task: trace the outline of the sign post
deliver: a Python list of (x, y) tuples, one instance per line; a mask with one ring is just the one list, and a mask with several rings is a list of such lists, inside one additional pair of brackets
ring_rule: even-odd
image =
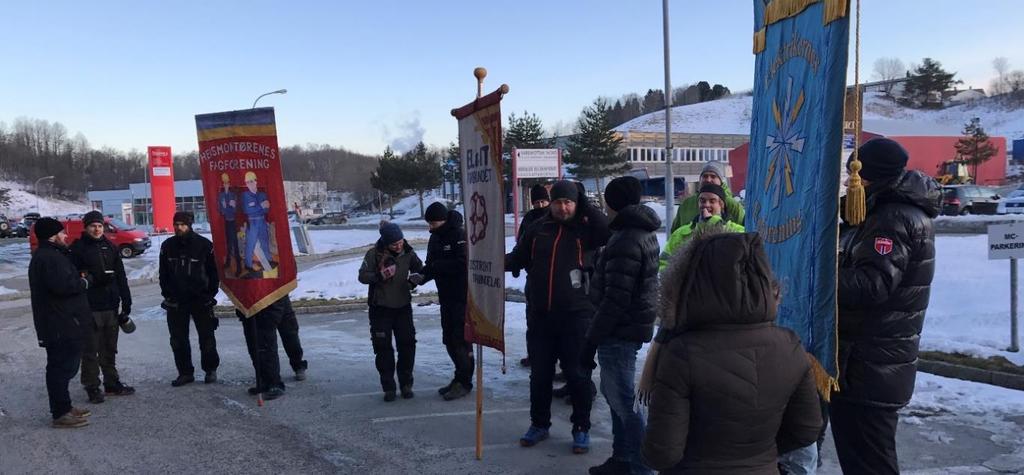
[(1018, 278), (1017, 259), (1024, 256), (1024, 224), (1011, 223), (1005, 224), (990, 225), (988, 229), (989, 241), (989, 259), (1010, 259), (1010, 294), (1011, 298), (1010, 321), (1010, 346), (1007, 351), (1014, 352), (1019, 352), (1018, 310)]
[(535, 178), (561, 178), (561, 149), (512, 149), (512, 160), (514, 215), (514, 235), (519, 236), (520, 190), (519, 180)]

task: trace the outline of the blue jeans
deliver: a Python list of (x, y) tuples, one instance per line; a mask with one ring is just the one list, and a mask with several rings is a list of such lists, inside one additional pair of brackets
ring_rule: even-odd
[(808, 446), (790, 451), (779, 455), (779, 467), (788, 475), (816, 475), (818, 454), (816, 442)]
[(611, 410), (613, 441), (612, 459), (629, 463), (631, 472), (635, 474), (646, 474), (652, 472), (642, 464), (640, 447), (645, 433), (645, 421), (643, 415), (634, 407), (635, 397), (636, 357), (642, 343), (615, 339), (610, 339), (599, 345), (597, 354), (600, 367), (600, 388)]

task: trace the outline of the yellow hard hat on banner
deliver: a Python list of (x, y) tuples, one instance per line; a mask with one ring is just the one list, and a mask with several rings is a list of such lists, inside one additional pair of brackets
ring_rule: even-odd
[(248, 171), (245, 175), (245, 180), (246, 182), (253, 181), (257, 181), (257, 177), (255, 173), (252, 171)]

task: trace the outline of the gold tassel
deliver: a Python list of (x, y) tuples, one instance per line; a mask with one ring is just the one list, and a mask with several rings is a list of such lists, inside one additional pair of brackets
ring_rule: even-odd
[(763, 52), (766, 46), (766, 27), (761, 29), (754, 33), (753, 40), (753, 52), (755, 55)]
[(845, 217), (845, 221), (852, 226), (860, 225), (864, 221), (866, 214), (865, 191), (859, 172), (863, 166), (856, 156), (856, 151), (853, 160), (850, 164), (850, 173), (847, 187)]
[(830, 376), (813, 355), (806, 353), (807, 357), (810, 362), (812, 374), (816, 388), (821, 396), (826, 402), (830, 402), (831, 392), (840, 390), (837, 379)]

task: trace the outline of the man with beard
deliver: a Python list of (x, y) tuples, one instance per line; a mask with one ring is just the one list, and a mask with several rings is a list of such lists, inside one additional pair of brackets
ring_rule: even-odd
[(195, 381), (189, 338), (189, 322), (193, 320), (198, 335), (201, 354), (201, 366), (205, 373), (204, 383), (217, 382), (217, 369), (219, 365), (219, 357), (216, 347), (215, 331), (219, 324), (213, 312), (219, 287), (219, 279), (211, 240), (195, 233), (192, 227), (194, 220), (191, 212), (176, 212), (173, 218), (174, 235), (166, 240), (161, 246), (159, 262), (159, 281), (164, 302), (160, 306), (167, 311), (167, 323), (178, 376), (171, 384), (176, 388)]
[(82, 353), (83, 329), (90, 320), (89, 305), (86, 293), (89, 287), (88, 279), (79, 273), (70, 259), (63, 225), (53, 218), (45, 217), (36, 221), (32, 228), (40, 244), (32, 255), (28, 271), (33, 319), (39, 346), (45, 348), (47, 353), (46, 382), (53, 428), (77, 428), (87, 425), (90, 411), (78, 409), (72, 406), (67, 384), (78, 371)]
[(526, 268), (528, 275), (528, 293), (527, 338), (530, 361), (531, 426), (520, 440), (522, 446), (531, 447), (548, 437), (551, 417), (552, 383), (556, 359), (560, 361), (568, 382), (573, 409), (572, 414), (573, 453), (582, 454), (589, 451), (590, 412), (593, 399), (591, 373), (579, 364), (586, 332), (595, 309), (589, 298), (589, 289), (595, 251), (608, 241), (607, 217), (591, 206), (573, 181), (561, 180), (552, 185), (550, 212), (528, 228), (514, 249), (506, 258), (506, 270), (512, 272)]
[[(135, 389), (121, 382), (116, 366), (116, 357), (120, 323), (127, 320), (131, 310), (132, 301), (122, 260), (117, 247), (107, 239), (104, 233), (105, 220), (101, 212), (93, 210), (83, 216), (84, 230), (80, 239), (74, 242), (70, 248), (70, 255), (78, 270), (89, 275), (92, 283), (87, 293), (92, 319), (85, 323), (83, 339), (84, 347), (81, 366), (81, 381), (91, 403), (103, 403), (104, 392), (108, 395), (132, 395)], [(104, 391), (101, 392), (99, 375), (102, 369)]]

